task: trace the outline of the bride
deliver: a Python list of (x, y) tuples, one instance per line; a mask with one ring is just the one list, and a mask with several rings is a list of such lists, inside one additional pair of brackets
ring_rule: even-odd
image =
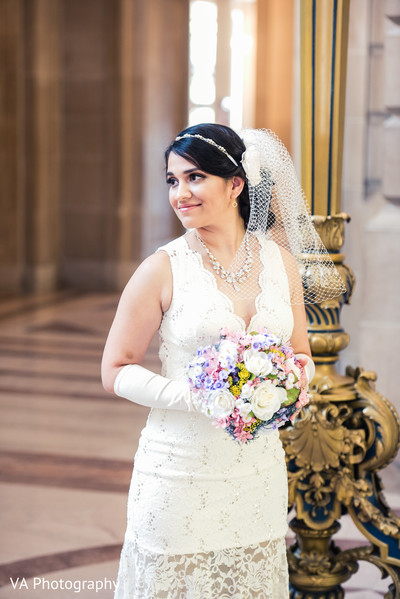
[[(221, 327), (234, 331), (268, 329), (291, 343), (310, 380), (314, 372), (308, 343), (301, 273), (307, 281), (307, 301), (321, 301), (321, 273), (313, 274), (316, 268), (330, 267), (329, 259), (313, 229), (289, 155), (275, 135), (267, 131), (248, 130), (239, 135), (230, 128), (214, 124), (202, 124), (183, 130), (166, 150), (166, 174), (171, 206), (187, 232), (158, 250), (141, 264), (124, 289), (105, 347), (102, 365), (102, 378), (105, 390), (151, 408), (137, 451), (128, 500), (128, 521), (117, 581), (115, 599), (283, 599), (288, 597), (288, 576), (284, 536), (287, 530), (287, 479), (284, 452), (276, 429), (245, 443), (237, 443), (224, 430), (213, 427), (208, 419), (195, 408), (187, 380), (187, 366), (199, 347), (218, 342)], [(162, 377), (140, 366), (152, 337), (159, 330)], [(303, 246), (314, 249), (324, 255), (316, 267), (308, 268)]]

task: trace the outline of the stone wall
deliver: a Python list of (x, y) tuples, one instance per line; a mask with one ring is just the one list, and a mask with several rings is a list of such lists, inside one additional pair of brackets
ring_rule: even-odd
[(343, 308), (342, 322), (351, 339), (349, 347), (341, 353), (341, 371), (348, 363), (378, 373), (377, 388), (400, 409), (397, 376), (400, 351), (400, 94), (400, 0), (351, 0), (344, 152), (342, 209), (351, 215), (352, 221), (346, 226), (345, 261), (355, 270), (356, 284), (351, 305)]
[(0, 0), (0, 88), (0, 134), (1, 138), (0, 171), (1, 214), (0, 225), (0, 291), (18, 293), (27, 291), (40, 292), (67, 286), (100, 290), (121, 288), (142, 258), (181, 230), (169, 206), (164, 174), (163, 149), (187, 122), (188, 38), (189, 0), (147, 0), (143, 2), (119, 0)]

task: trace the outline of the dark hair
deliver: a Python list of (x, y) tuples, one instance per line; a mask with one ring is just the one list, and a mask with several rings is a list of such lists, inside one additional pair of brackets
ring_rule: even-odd
[(238, 163), (237, 167), (222, 151), (203, 140), (191, 137), (172, 142), (165, 151), (165, 162), (167, 166), (170, 153), (173, 152), (189, 161), (205, 172), (227, 179), (237, 176), (244, 180), (244, 187), (238, 198), (239, 212), (247, 228), (250, 212), (249, 194), (246, 176), (241, 163), (242, 154), (246, 149), (244, 143), (237, 133), (229, 127), (217, 124), (206, 124), (202, 123), (185, 129), (176, 136), (179, 137), (187, 133), (193, 135), (198, 134), (206, 138), (210, 138), (225, 149), (232, 158)]

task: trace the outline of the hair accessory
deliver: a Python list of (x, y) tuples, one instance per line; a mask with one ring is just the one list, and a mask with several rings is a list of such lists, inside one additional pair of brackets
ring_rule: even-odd
[(255, 145), (251, 145), (243, 152), (241, 161), (243, 168), (245, 172), (250, 185), (254, 186), (258, 185), (261, 181), (260, 162), (260, 155)]
[(218, 145), (215, 141), (210, 138), (206, 138), (199, 134), (192, 134), (186, 133), (185, 135), (179, 136), (175, 138), (175, 142), (181, 140), (185, 138), (196, 138), (206, 142), (215, 147), (220, 151), (224, 153), (235, 166), (238, 167), (238, 163), (236, 161), (227, 151), (223, 146)]

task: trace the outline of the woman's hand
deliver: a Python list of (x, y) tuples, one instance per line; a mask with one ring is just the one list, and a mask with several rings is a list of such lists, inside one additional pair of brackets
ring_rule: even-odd
[(314, 362), (311, 357), (305, 354), (300, 353), (295, 355), (297, 359), (304, 371), (307, 379), (307, 389), (313, 378), (315, 373), (315, 366)]
[(146, 407), (177, 410), (184, 411), (194, 411), (196, 408), (192, 401), (190, 388), (188, 382), (172, 380), (157, 374), (137, 364), (131, 364), (123, 367), (119, 371), (114, 384), (114, 390), (117, 395)]
[(300, 353), (297, 357), (297, 359), (300, 365), (304, 368), (308, 362), (308, 361), (307, 357), (302, 357), (302, 356)]

